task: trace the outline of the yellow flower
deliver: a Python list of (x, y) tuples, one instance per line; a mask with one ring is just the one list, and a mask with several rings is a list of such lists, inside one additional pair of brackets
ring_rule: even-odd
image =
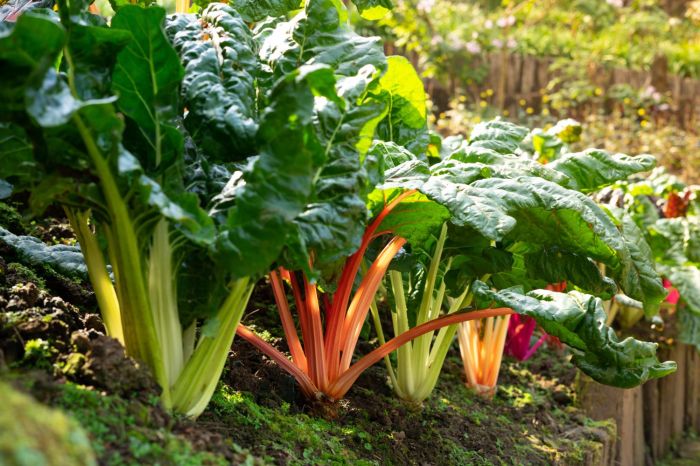
[(595, 87), (594, 94), (597, 96), (601, 96), (603, 94), (603, 90), (599, 87), (597, 87), (596, 89)]
[(547, 95), (543, 95), (542, 100), (543, 103), (545, 103), (549, 102), (551, 98)]
[(486, 98), (487, 96), (486, 92), (481, 92), (480, 95), (481, 98)]
[(509, 112), (508, 110), (504, 110), (503, 112), (503, 116), (508, 117), (510, 113)]
[(458, 99), (460, 103), (461, 102), (465, 102), (466, 100), (466, 96), (462, 95), (460, 95)]
[(489, 88), (489, 89), (486, 90), (486, 92), (487, 96), (491, 96), (495, 93), (494, 92), (493, 90)]
[(479, 104), (481, 108), (485, 108), (487, 106), (487, 102), (482, 100), (482, 101), (479, 102)]
[(439, 115), (440, 120), (441, 119), (444, 119), (446, 116), (445, 112), (441, 112)]
[(527, 107), (526, 112), (526, 113), (530, 115), (534, 113), (534, 109), (531, 107)]
[(545, 108), (544, 108), (541, 113), (543, 114), (541, 115), (548, 116), (550, 113), (549, 109)]
[(648, 120), (643, 120), (640, 122), (640, 126), (644, 128), (645, 127), (647, 127), (649, 123)]
[(623, 99), (623, 103), (626, 105), (629, 105), (631, 103), (631, 99), (626, 97), (626, 98)]
[(520, 106), (525, 106), (526, 102), (526, 100), (524, 99), (520, 99), (518, 103), (519, 103)]
[(640, 116), (644, 116), (646, 113), (645, 109), (644, 108), (640, 108), (637, 110), (637, 114)]

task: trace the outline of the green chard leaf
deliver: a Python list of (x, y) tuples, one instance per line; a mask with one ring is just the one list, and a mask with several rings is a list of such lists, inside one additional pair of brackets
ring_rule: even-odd
[(258, 129), (258, 118), (255, 79), (259, 72), (256, 47), (252, 33), (239, 13), (228, 5), (216, 3), (208, 6), (200, 16), (177, 14), (168, 19), (166, 30), (185, 68), (185, 73), (182, 87), (183, 103), (188, 110), (185, 120), (185, 126), (197, 144), (210, 160), (225, 162), (238, 161), (255, 154), (257, 147), (255, 139)]
[(386, 102), (389, 112), (385, 120), (383, 120), (377, 129), (377, 138), (386, 141), (393, 141), (420, 156), (424, 155), (427, 150), (429, 138), (427, 126), (427, 111), (426, 96), (423, 84), (420, 78), (410, 62), (403, 56), (389, 56), (387, 60), (388, 68), (386, 73), (380, 78), (377, 92), (378, 98)]
[(16, 235), (5, 229), (0, 226), (0, 242), (5, 244), (13, 249), (17, 255), (32, 265), (47, 265), (59, 272), (72, 277), (87, 278), (87, 269), (79, 246), (58, 245), (47, 246), (40, 239), (30, 236)]
[(133, 39), (126, 48), (119, 53), (112, 77), (112, 89), (119, 97), (117, 104), (120, 111), (129, 118), (133, 124), (127, 125), (127, 147), (137, 154), (148, 154), (148, 158), (140, 158), (141, 165), (149, 171), (159, 168), (161, 164), (171, 165), (181, 154), (183, 142), (182, 137), (175, 125), (176, 114), (179, 110), (177, 98), (183, 71), (176, 53), (169, 43), (164, 33), (165, 10), (158, 8), (143, 8), (132, 5), (121, 7), (110, 23), (113, 28), (132, 32)]
[(246, 276), (266, 271), (267, 267), (279, 256), (293, 228), (293, 222), (307, 205), (316, 173), (316, 160), (322, 148), (313, 130), (314, 93), (325, 89), (325, 81), (333, 78), (332, 69), (323, 66), (301, 67), (298, 72), (289, 75), (274, 88), (269, 98), (270, 104), (261, 118), (259, 138), (263, 143), (258, 157), (245, 167), (241, 178), (233, 178), (218, 198), (214, 209), (226, 211), (228, 227), (222, 230), (217, 240), (220, 264), (239, 276)]
[(620, 341), (614, 330), (605, 324), (607, 316), (604, 310), (600, 299), (574, 291), (566, 294), (540, 290), (524, 294), (517, 289), (509, 289), (498, 291), (491, 291), (483, 282), (475, 282), (472, 289), (479, 299), (512, 308), (517, 313), (533, 317), (546, 332), (558, 338), (570, 347), (573, 353), (572, 362), (585, 373), (600, 383), (625, 388), (631, 388), (654, 378), (662, 377), (674, 372), (676, 368), (675, 361), (659, 362), (656, 356), (657, 344), (640, 341), (630, 337)]
[(393, 7), (392, 0), (353, 0), (353, 2), (364, 19), (371, 20), (378, 20), (384, 17)]
[(229, 3), (241, 17), (245, 22), (257, 22), (269, 17), (277, 17), (282, 16), (290, 12), (301, 8), (302, 0), (234, 0)]
[(361, 36), (352, 31), (347, 21), (347, 12), (340, 0), (308, 0), (304, 11), (296, 15), (292, 20), (276, 24), (273, 30), (265, 34), (260, 51), (261, 60), (268, 66), (273, 81), (293, 71), (303, 64), (325, 64), (332, 68), (336, 76), (355, 76), (365, 65), (371, 65), (382, 73), (386, 67), (386, 61), (379, 38)]
[(491, 121), (477, 124), (472, 131), (469, 138), (469, 146), (486, 148), (502, 154), (514, 154), (530, 131), (525, 128), (506, 121), (498, 120)]
[(529, 276), (533, 279), (543, 280), (545, 284), (566, 281), (570, 284), (578, 287), (584, 292), (609, 300), (617, 292), (617, 286), (614, 281), (602, 275), (597, 265), (592, 260), (578, 254), (562, 251), (557, 248), (543, 247), (539, 250), (525, 254), (525, 264)]
[(623, 154), (612, 154), (603, 150), (589, 149), (583, 152), (567, 154), (547, 164), (547, 168), (561, 172), (569, 178), (569, 187), (582, 192), (596, 191), (617, 181), (625, 179), (633, 174), (653, 169), (656, 164), (655, 158), (650, 155), (640, 155), (633, 157)]

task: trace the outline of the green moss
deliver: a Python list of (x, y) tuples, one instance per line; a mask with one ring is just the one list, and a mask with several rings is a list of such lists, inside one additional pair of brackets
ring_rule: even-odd
[(33, 283), (43, 290), (47, 289), (45, 280), (38, 275), (34, 270), (20, 263), (14, 262), (8, 264), (5, 273), (5, 279), (11, 279), (11, 284), (29, 282)]
[(266, 461), (274, 461), (273, 452), (284, 451), (288, 464), (297, 464), (340, 465), (344, 464), (363, 465), (380, 464), (381, 453), (377, 454), (377, 460), (368, 459), (367, 455), (374, 450), (373, 439), (370, 434), (358, 426), (344, 427), (336, 423), (302, 414), (292, 414), (288, 404), (284, 404), (278, 409), (272, 409), (259, 405), (253, 401), (251, 395), (245, 392), (236, 391), (221, 383), (211, 402), (211, 408), (220, 416), (226, 418), (229, 424), (253, 427), (256, 436), (255, 441), (262, 451)]
[(72, 466), (95, 465), (96, 461), (87, 436), (78, 423), (61, 412), (41, 405), (26, 395), (19, 393), (7, 384), (0, 381), (0, 391), (3, 395), (3, 407), (0, 411), (0, 466)]
[(51, 361), (52, 353), (52, 349), (48, 341), (40, 338), (38, 339), (33, 339), (25, 341), (24, 350), (24, 355), (22, 363), (36, 368), (49, 369), (52, 367)]
[(26, 234), (26, 230), (23, 224), (22, 218), (15, 208), (3, 202), (0, 202), (0, 226), (15, 234), (21, 235)]
[(213, 453), (195, 451), (187, 440), (172, 433), (151, 415), (151, 410), (155, 407), (133, 402), (117, 397), (104, 395), (71, 383), (61, 386), (61, 392), (56, 403), (72, 414), (88, 432), (95, 452), (100, 459), (101, 464), (116, 466), (139, 464), (151, 464), (187, 466), (212, 465), (224, 465), (229, 463), (223, 457)]

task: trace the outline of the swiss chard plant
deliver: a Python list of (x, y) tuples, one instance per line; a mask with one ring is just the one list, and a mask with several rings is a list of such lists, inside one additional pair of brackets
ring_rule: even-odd
[[(326, 61), (299, 62), (282, 29), (270, 43), (263, 40), (275, 26), (266, 22), (254, 31), (248, 21), (268, 16), (248, 3), (238, 11), (223, 4), (212, 4), (199, 15), (179, 15), (166, 20), (163, 8), (115, 4), (116, 13), (109, 21), (88, 11), (88, 1), (59, 1), (54, 11), (37, 9), (23, 13), (14, 24), (0, 25), (0, 86), (4, 103), (0, 112), (2, 192), (28, 190), (30, 208), (37, 215), (50, 204), (62, 205), (78, 239), (108, 334), (124, 343), (128, 354), (154, 371), (166, 407), (194, 417), (203, 411), (214, 390), (255, 281), (280, 257), (308, 268), (311, 259), (301, 244), (316, 248), (312, 235), (337, 226), (361, 231), (365, 205), (355, 199), (369, 177), (353, 144), (369, 146), (373, 121), (381, 117), (384, 106), (363, 97), (365, 88), (383, 70), (383, 56), (374, 41), (339, 34), (339, 41), (348, 49), (337, 51), (322, 43), (333, 15), (322, 14), (340, 7), (333, 1), (308, 1), (309, 19), (302, 23), (301, 34), (318, 33), (317, 51), (308, 43), (305, 53), (326, 54)], [(326, 247), (315, 257), (327, 260), (357, 245), (338, 241), (338, 249)], [(338, 200), (336, 211), (323, 205), (325, 196)]]
[[(613, 219), (584, 194), (634, 172), (650, 169), (654, 163), (651, 157), (632, 158), (593, 150), (563, 156), (544, 167), (521, 148), (528, 130), (505, 122), (493, 122), (478, 126), (467, 141), (452, 146), (440, 162), (430, 165), (395, 143), (378, 143), (373, 149), (384, 154), (388, 168), (385, 181), (379, 188), (385, 199), (410, 189), (418, 193), (406, 198), (379, 226), (406, 238), (419, 264), (407, 272), (389, 271), (394, 335), (435, 319), (443, 312), (454, 317), (458, 312), (499, 306), (534, 318), (542, 327), (580, 354), (574, 359), (585, 372), (604, 383), (627, 386), (667, 373), (673, 365), (637, 366), (633, 358), (613, 355), (622, 349), (612, 330), (605, 326), (605, 314), (593, 295), (609, 298), (619, 288), (643, 302), (652, 313), (666, 294), (643, 241), (626, 237), (616, 226)], [(432, 391), (456, 327), (420, 337), (397, 352), (397, 367), (389, 375), (399, 396), (418, 403)], [(495, 383), (509, 319), (493, 316), (485, 321), (470, 320), (460, 326), (460, 342), (469, 384), (491, 392)], [(573, 295), (559, 296), (546, 291), (539, 295), (537, 289), (566, 280)], [(579, 327), (576, 319), (595, 321), (600, 333)], [(573, 313), (572, 303), (579, 303), (579, 316), (567, 324), (561, 315)], [(626, 341), (642, 352), (653, 351), (653, 344)], [(610, 278), (601, 274), (597, 263), (607, 264)], [(605, 366), (611, 361), (623, 362), (615, 372)], [(378, 318), (374, 318), (380, 341), (385, 340)], [(443, 221), (449, 221), (450, 228), (437, 233)], [(585, 362), (593, 360), (600, 364), (597, 368)]]

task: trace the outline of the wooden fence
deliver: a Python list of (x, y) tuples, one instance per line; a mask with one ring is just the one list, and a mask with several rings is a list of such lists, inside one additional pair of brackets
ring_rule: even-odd
[[(508, 54), (493, 53), (485, 56), (482, 62), (473, 66), (486, 66), (486, 77), (481, 83), (469, 85), (460, 81), (457, 76), (448, 76), (442, 80), (432, 79), (425, 79), (426, 89), (439, 113), (445, 111), (453, 98), (457, 97), (460, 92), (465, 92), (475, 98), (483, 91), (489, 89), (495, 91), (491, 102), (514, 115), (520, 107), (519, 102), (524, 100), (537, 111), (541, 108), (542, 92), (552, 80), (561, 75), (550, 67), (555, 59), (506, 53)], [(664, 113), (664, 120), (674, 120), (679, 127), (692, 130), (700, 119), (700, 80), (671, 75), (668, 71), (666, 59), (659, 56), (649, 70), (608, 69), (593, 63), (586, 65), (586, 73), (590, 82), (606, 91), (618, 84), (628, 84), (638, 90), (651, 85), (659, 92), (670, 97), (670, 109)], [(405, 54), (402, 50), (387, 42), (384, 47), (387, 54)], [(601, 109), (587, 102), (580, 110), (582, 114)], [(614, 103), (609, 99), (602, 99), (602, 103), (596, 104), (609, 111)], [(406, 53), (407, 58), (412, 61), (415, 67), (419, 68), (418, 55), (411, 53)]]
[(650, 465), (667, 455), (682, 437), (685, 432), (692, 429), (700, 433), (700, 354), (695, 347), (677, 343), (671, 347), (659, 350), (659, 360), (675, 360), (679, 366), (677, 372), (664, 378), (647, 382), (643, 386), (626, 390), (600, 385), (587, 378), (582, 379), (579, 392), (579, 403), (591, 418), (598, 420), (615, 418), (618, 436), (615, 455), (608, 465), (625, 466)]

